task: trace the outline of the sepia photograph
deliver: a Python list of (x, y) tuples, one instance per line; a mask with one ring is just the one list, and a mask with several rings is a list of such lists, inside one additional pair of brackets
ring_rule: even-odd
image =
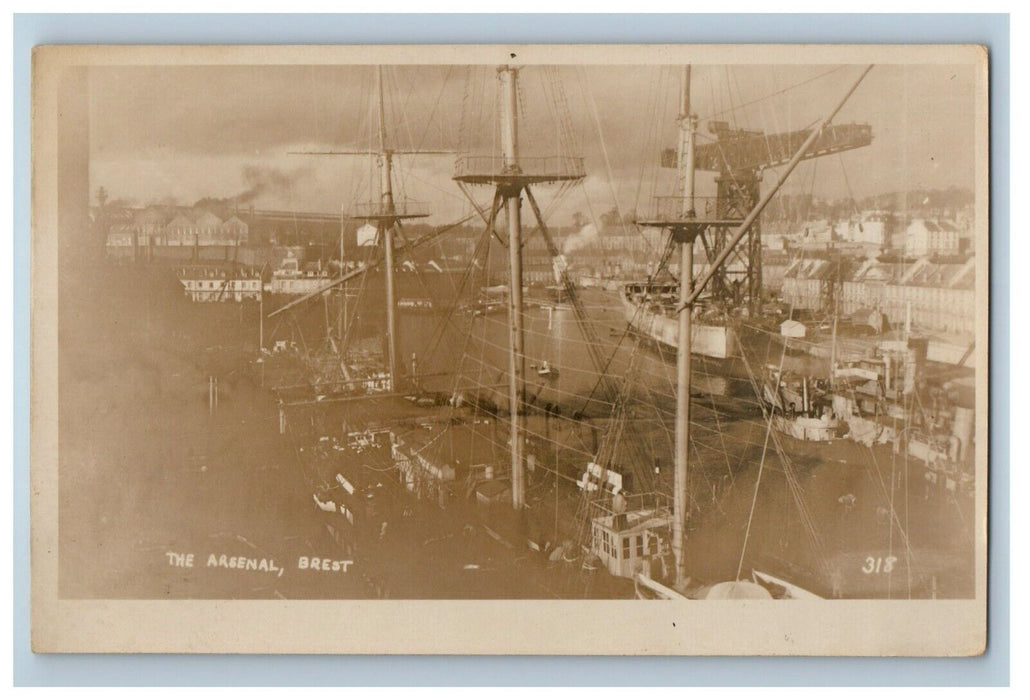
[(32, 500), (33, 640), (37, 651), (242, 651), (246, 652), (968, 655), (982, 652), (986, 635), (988, 359), (987, 53), (977, 46), (751, 46), (37, 47), (33, 57)]

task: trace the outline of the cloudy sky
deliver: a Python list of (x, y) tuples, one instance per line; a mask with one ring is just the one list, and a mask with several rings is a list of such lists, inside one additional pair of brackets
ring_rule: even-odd
[[(368, 198), (375, 181), (372, 160), (366, 157), (293, 155), (295, 151), (375, 147), (375, 69), (367, 66), (97, 67), (90, 72), (90, 189), (104, 186), (112, 196), (140, 204), (167, 201), (189, 204), (203, 197), (235, 197), (255, 207), (334, 212)], [(595, 216), (614, 207), (645, 212), (652, 195), (672, 194), (671, 172), (658, 168), (660, 149), (675, 146), (681, 69), (674, 67), (563, 66), (559, 68), (529, 67), (520, 72), (520, 139), (523, 156), (577, 153), (585, 158), (588, 179), (565, 195), (554, 209), (555, 223), (564, 224), (574, 211)], [(935, 66), (876, 66), (835, 121), (871, 123), (875, 140), (870, 147), (801, 164), (782, 191), (835, 198), (921, 187), (973, 187), (974, 76), (971, 67)], [(492, 153), (498, 149), (496, 68), (492, 66), (415, 66), (384, 68), (386, 113), (391, 145), (399, 149)], [(773, 132), (804, 128), (824, 116), (860, 72), (859, 66), (701, 66), (693, 69), (692, 104), (701, 121), (703, 144), (708, 121), (720, 118), (738, 127)], [(454, 155), (402, 156), (398, 169), (400, 195), (430, 202), (436, 222), (451, 221), (470, 209), (452, 179)], [(710, 177), (700, 177), (701, 194), (711, 187)]]

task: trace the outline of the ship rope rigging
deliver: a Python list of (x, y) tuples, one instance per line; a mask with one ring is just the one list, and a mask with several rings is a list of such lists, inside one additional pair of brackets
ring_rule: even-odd
[[(560, 418), (579, 429), (574, 436), (580, 439), (580, 447), (570, 447), (568, 442), (548, 439), (542, 440), (557, 451), (561, 449), (572, 449), (580, 458), (595, 461), (606, 469), (619, 463), (619, 454), (624, 455), (633, 448), (630, 443), (644, 443), (633, 435), (633, 425), (639, 421), (633, 410), (640, 403), (640, 391), (634, 392), (631, 386), (646, 377), (643, 383), (644, 403), (651, 407), (667, 439), (672, 436), (668, 419), (672, 414), (660, 405), (675, 395), (675, 389), (667, 373), (654, 372), (638, 361), (643, 357), (642, 344), (632, 344), (629, 350), (628, 367), (617, 386), (608, 378), (619, 349), (625, 350), (622, 342), (629, 337), (630, 324), (628, 322), (610, 354), (594, 352), (592, 358), (597, 374), (593, 387), (581, 410)], [(491, 342), (485, 329), (480, 336), (472, 332), (475, 326), (504, 330), (504, 323), (486, 314), (479, 316), (470, 313), (462, 333), (462, 349), (454, 355), (459, 366), (454, 375), (452, 397), (456, 398), (470, 391), (489, 392), (506, 387), (503, 368), (491, 367), (487, 357), (487, 350), (498, 351), (504, 349), (503, 344)], [(471, 282), (471, 289), (478, 289), (483, 282), (487, 282), (490, 268), (490, 249), (496, 243), (503, 245), (496, 233), (495, 224), (502, 207), (496, 194), (491, 208), (482, 207), (468, 194), (465, 183), (459, 182), (459, 186), (466, 195), (469, 206), (476, 211), (469, 211), (465, 221), (477, 216), (487, 224), (476, 244), (476, 250), (465, 270), (462, 279), (455, 290), (455, 303), (448, 310), (447, 319), (436, 327), (431, 338), (431, 355), (441, 348), (445, 335), (440, 329), (448, 326), (466, 287)], [(760, 407), (766, 433), (763, 441), (757, 443), (740, 439), (740, 444), (761, 445), (762, 455), (757, 478), (761, 480), (770, 441), (780, 460), (781, 468), (805, 530), (813, 540), (823, 566), (827, 566), (822, 545), (811, 514), (805, 507), (803, 489), (798, 478), (796, 468), (784, 454), (778, 437), (770, 432), (772, 413), (760, 400), (747, 403)], [(731, 451), (726, 444), (726, 435), (720, 423), (720, 412), (715, 405), (716, 392), (706, 388), (703, 392), (711, 402), (710, 418), (715, 424), (714, 429), (699, 415), (689, 423), (690, 431), (708, 433), (715, 444), (705, 444), (703, 440), (691, 438), (691, 453), (698, 463), (704, 463), (706, 453), (715, 453), (724, 465), (732, 487)], [(561, 182), (542, 212), (528, 187), (523, 191), (537, 218), (537, 225), (522, 238), (523, 246), (535, 234), (540, 234), (552, 256), (561, 254), (556, 239), (550, 235), (544, 221), (557, 207), (564, 196), (578, 184), (585, 190), (584, 185), (580, 182)], [(600, 408), (609, 412), (602, 439), (591, 446), (582, 440), (582, 431), (597, 431), (597, 423), (585, 417), (587, 407), (595, 402)], [(557, 103), (551, 118), (557, 123), (556, 130), (559, 145), (571, 142), (571, 128), (562, 115), (568, 112), (567, 104)], [(676, 279), (669, 267), (669, 261), (675, 250), (675, 243), (669, 235), (664, 242), (660, 263), (647, 282), (652, 285), (659, 275), (664, 274)], [(582, 334), (596, 333), (596, 328), (605, 325), (588, 317), (585, 305), (573, 303), (573, 309)], [(546, 69), (541, 72), (543, 89), (553, 95), (561, 83), (557, 80), (557, 69)], [(471, 68), (466, 74), (461, 125), (459, 129), (464, 140), (466, 104), (469, 100), (470, 86), (476, 85)], [(753, 501), (737, 571), (738, 579), (744, 562), (755, 505)], [(547, 388), (551, 394), (570, 402), (583, 396), (556, 386)], [(518, 83), (516, 104), (519, 117), (526, 119), (526, 104), (522, 83)], [(743, 357), (749, 381), (756, 395), (761, 396), (758, 380), (748, 360)], [(554, 469), (538, 464), (537, 468), (552, 473), (556, 481), (561, 478), (571, 482), (576, 481), (560, 470), (556, 459)], [(723, 507), (716, 496), (716, 487), (711, 483), (709, 473), (702, 467), (695, 476), (708, 482), (717, 508)], [(508, 452), (511, 446), (496, 436), (496, 430), (493, 438), (487, 439), (496, 453)], [(397, 226), (398, 235), (403, 239), (403, 250), (413, 250), (418, 241), (409, 239), (402, 226)], [(479, 401), (470, 402), (473, 414), (476, 418), (488, 415), (496, 420), (497, 413), (485, 413)], [(611, 184), (612, 176), (606, 147), (602, 144), (611, 195), (615, 200), (615, 191)], [(576, 293), (567, 274), (561, 276), (561, 287), (576, 299)], [(583, 500), (585, 512), (589, 512), (593, 500), (604, 498), (599, 494), (592, 496), (585, 494)], [(526, 328), (526, 336), (543, 338), (547, 335), (542, 331)], [(373, 247), (367, 253), (366, 268), (371, 269), (375, 263)], [(703, 359), (700, 366), (694, 369), (695, 375), (704, 376), (709, 375)], [(699, 510), (701, 506), (696, 501), (696, 493), (691, 489), (691, 510)], [(892, 489), (889, 495), (891, 518), (898, 519), (894, 506)], [(629, 460), (632, 467), (646, 465), (649, 461), (635, 459)], [(525, 411), (536, 410), (535, 398), (526, 402)], [(415, 271), (423, 288), (430, 291), (416, 265)], [(772, 158), (772, 148), (767, 134), (765, 138), (767, 154)], [(616, 201), (620, 224), (624, 227), (626, 222)], [(593, 114), (599, 135), (601, 127), (594, 106)], [(581, 529), (575, 538), (578, 543), (586, 539)], [(560, 147), (562, 154), (575, 152), (574, 148)], [(911, 557), (906, 535), (902, 532), (903, 541)], [(360, 276), (362, 291), (368, 275)], [(814, 186), (816, 159), (813, 163), (812, 180)], [(603, 382), (608, 384), (607, 391), (599, 391)], [(341, 347), (345, 347), (345, 335), (341, 334)], [(450, 425), (434, 441), (449, 432)], [(647, 484), (647, 478), (639, 478), (639, 484)], [(755, 502), (758, 494), (758, 481), (755, 485)], [(351, 317), (348, 327), (348, 334), (355, 317)], [(397, 190), (403, 195), (404, 189), (403, 183)], [(653, 455), (656, 448), (652, 447), (646, 451)], [(590, 353), (591, 344), (587, 341), (586, 350)], [(596, 343), (596, 350), (601, 350), (601, 343)], [(500, 370), (496, 375), (491, 374), (492, 369)], [(709, 376), (720, 376), (714, 370)], [(783, 359), (781, 355), (780, 369), (782, 373)], [(740, 460), (744, 460), (744, 453), (740, 452)], [(590, 521), (580, 519), (580, 525)], [(544, 387), (541, 383), (537, 396)], [(704, 278), (710, 277), (706, 269)], [(405, 126), (410, 128), (410, 124), (405, 120)], [(893, 538), (888, 546), (893, 548)], [(419, 143), (426, 137), (424, 132)], [(412, 172), (407, 174), (418, 179)]]
[[(775, 451), (778, 457), (796, 509), (805, 530), (811, 540), (825, 575), (829, 576), (832, 572), (826, 558), (823, 544), (805, 500), (802, 490), (790, 460), (773, 425), (773, 412), (762, 403), (765, 434), (753, 493), (736, 573), (735, 580), (740, 580), (742, 573), (760, 490), (770, 438), (773, 442)], [(762, 390), (747, 358), (747, 353), (743, 351), (741, 355), (752, 389), (757, 397), (761, 397)], [(776, 377), (782, 376), (788, 345), (784, 343), (781, 352)], [(793, 317), (794, 307), (792, 303), (788, 318)]]
[[(725, 263), (726, 259), (732, 251), (732, 246), (736, 243), (735, 239), (729, 246), (724, 246), (720, 253), (718, 257), (714, 257), (710, 250), (709, 255), (709, 262), (712, 269), (707, 272), (707, 274), (703, 275), (701, 284), (697, 290), (695, 290), (692, 296), (692, 300), (696, 298), (703, 287), (710, 279), (713, 275), (717, 266)], [(788, 481), (791, 487), (791, 491), (795, 496), (796, 501), (798, 501), (799, 509), (802, 513), (802, 518), (805, 519), (805, 512), (803, 508), (803, 503), (798, 500), (797, 496), (799, 495), (797, 489), (797, 482), (788, 476)], [(671, 234), (672, 232), (670, 228), (670, 234), (669, 239), (663, 252), (663, 265), (659, 269), (659, 275), (663, 268), (665, 268), (668, 262), (668, 257), (669, 248), (671, 244), (672, 236)], [(788, 167), (788, 172), (796, 166), (797, 161), (801, 158), (801, 154), (809, 142), (810, 144), (816, 135), (817, 134), (811, 134), (812, 138), (810, 138), (802, 148), (802, 150), (791, 162)], [(736, 180), (732, 168), (727, 167), (725, 170), (728, 171), (730, 176), (729, 179)], [(771, 153), (772, 150), (769, 144), (768, 138), (766, 135), (765, 140), (765, 144), (767, 152)], [(692, 273), (692, 269), (693, 265), (692, 258), (686, 258), (691, 261), (687, 270), (687, 272)], [(749, 221), (745, 223), (745, 226), (741, 226), (741, 231), (745, 230), (746, 225), (752, 220), (754, 220), (749, 215)], [(768, 440), (768, 435), (766, 441), (766, 445), (763, 449), (763, 464), (764, 462), (764, 453), (767, 446)], [(690, 185), (691, 196), (693, 196), (693, 186), (691, 178)], [(829, 120), (829, 117), (820, 128), (820, 134), (821, 130)], [(767, 203), (767, 201), (763, 201), (765, 202), (760, 203), (759, 209)], [(720, 153), (720, 154), (725, 162), (725, 154)], [(814, 537), (816, 533), (810, 528), (809, 528)], [(691, 421), (687, 420), (688, 427), (691, 425)], [(680, 563), (678, 560), (677, 564), (678, 568), (682, 565)], [(693, 239), (691, 239), (691, 249), (693, 246)], [(687, 79), (689, 82), (689, 71), (687, 74)], [(679, 552), (677, 552), (677, 559), (679, 559)], [(725, 458), (728, 465), (728, 456)], [(743, 553), (741, 557), (741, 563), (743, 560)], [(731, 95), (731, 107), (732, 105), (732, 93)], [(679, 574), (676, 580), (680, 580)], [(739, 240), (739, 234), (736, 239), (738, 240)], [(751, 381), (754, 381), (753, 376)], [(684, 98), (688, 100), (690, 98)], [(736, 184), (734, 181), (734, 187)], [(682, 338), (680, 342), (683, 342)], [(696, 446), (694, 449), (696, 450)], [(689, 368), (688, 371), (689, 374)]]

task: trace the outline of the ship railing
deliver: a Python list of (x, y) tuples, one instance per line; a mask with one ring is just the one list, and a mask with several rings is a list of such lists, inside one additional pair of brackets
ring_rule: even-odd
[(404, 199), (392, 203), (392, 205), (379, 201), (360, 202), (355, 204), (350, 218), (360, 219), (365, 218), (384, 218), (395, 216), (402, 218), (409, 217), (427, 217), (430, 212), (429, 203)]
[[(645, 493), (622, 494), (624, 506), (618, 512), (654, 511), (654, 517), (671, 516), (673, 510), (671, 497), (661, 492), (643, 492)], [(592, 510), (591, 514), (592, 518), (616, 516), (615, 502), (617, 500), (610, 497), (594, 501), (591, 505)]]
[(540, 156), (520, 157), (514, 162), (502, 156), (486, 155), (461, 155), (456, 158), (454, 178), (477, 178), (488, 179), (503, 176), (519, 176), (560, 180), (581, 178), (585, 176), (583, 157), (567, 156)]
[(697, 196), (690, 198), (679, 196), (659, 196), (653, 198), (651, 211), (646, 216), (646, 221), (679, 222), (702, 221), (723, 218), (734, 218), (727, 216), (720, 216), (718, 197), (712, 196)]

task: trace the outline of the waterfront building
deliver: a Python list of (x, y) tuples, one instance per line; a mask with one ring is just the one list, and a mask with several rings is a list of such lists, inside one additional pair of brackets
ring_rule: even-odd
[[(975, 259), (971, 257), (961, 262), (943, 262), (924, 257), (912, 262), (871, 259), (845, 266), (842, 272), (840, 304), (839, 311), (844, 314), (851, 314), (864, 309), (877, 309), (890, 324), (897, 326), (905, 323), (907, 317), (915, 327), (929, 331), (972, 336), (974, 332), (975, 312)], [(823, 258), (798, 258), (785, 270), (781, 291), (784, 302), (795, 308), (813, 311), (826, 310), (828, 287), (832, 286), (838, 271), (838, 262)]]
[(910, 257), (917, 257), (935, 254), (952, 255), (959, 253), (959, 244), (960, 234), (958, 226), (954, 223), (946, 220), (915, 219), (906, 227), (905, 240), (905, 254)]

